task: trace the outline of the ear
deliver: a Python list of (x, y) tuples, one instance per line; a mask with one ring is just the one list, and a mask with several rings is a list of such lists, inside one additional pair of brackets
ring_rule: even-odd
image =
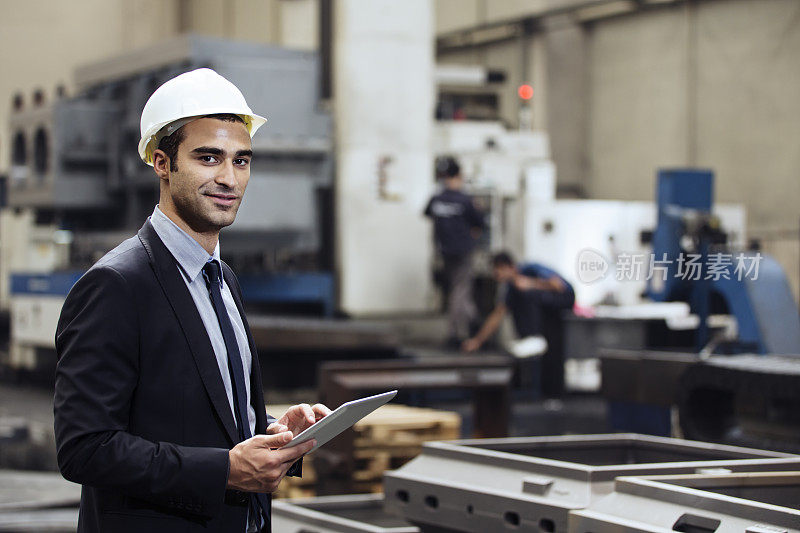
[(153, 154), (153, 167), (156, 173), (161, 180), (168, 181), (170, 173), (170, 160), (166, 153), (162, 150), (156, 149)]

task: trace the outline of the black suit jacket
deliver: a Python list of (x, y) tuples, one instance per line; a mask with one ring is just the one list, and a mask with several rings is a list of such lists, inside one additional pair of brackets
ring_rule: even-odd
[[(78, 532), (245, 532), (247, 496), (226, 489), (229, 464), (228, 451), (237, 441), (236, 427), (208, 334), (174, 259), (148, 220), (137, 234), (104, 256), (73, 286), (63, 306), (56, 333), (57, 366), (54, 405), (58, 463), (64, 478), (83, 485)], [(258, 357), (241, 304), (241, 291), (233, 273), (223, 262), (223, 275), (231, 290), (245, 326), (252, 354), (251, 398), (256, 414), (256, 433), (265, 433), (267, 423)]]

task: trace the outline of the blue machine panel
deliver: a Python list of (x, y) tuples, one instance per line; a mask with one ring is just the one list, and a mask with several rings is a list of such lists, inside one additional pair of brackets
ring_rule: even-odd
[(673, 261), (667, 268), (667, 279), (663, 286), (656, 289), (652, 283), (648, 286), (648, 296), (655, 301), (671, 301), (674, 297), (674, 293), (682, 282), (676, 276), (678, 266), (675, 260), (681, 252), (680, 242), (684, 233), (683, 214), (689, 209), (710, 214), (713, 202), (713, 172), (709, 170), (685, 169), (663, 169), (658, 171), (657, 186), (657, 200), (658, 214), (657, 225), (653, 235), (653, 252), (656, 259), (661, 260), (664, 254)]
[(261, 303), (318, 303), (322, 305), (325, 316), (332, 316), (335, 306), (335, 289), (333, 275), (328, 272), (311, 272), (305, 273), (258, 275), (245, 275), (239, 277), (243, 298), (246, 302)]
[(71, 271), (67, 272), (62, 272), (43, 274), (19, 273), (10, 275), (10, 293), (13, 295), (37, 295), (66, 296), (72, 287), (85, 272), (80, 271)]

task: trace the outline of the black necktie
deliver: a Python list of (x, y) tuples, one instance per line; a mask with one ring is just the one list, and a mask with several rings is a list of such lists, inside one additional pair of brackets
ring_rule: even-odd
[[(232, 384), (235, 418), (238, 431), (239, 440), (242, 441), (252, 437), (247, 410), (247, 396), (243, 364), (233, 327), (221, 294), (221, 280), (220, 265), (215, 259), (206, 263), (203, 270), (213, 306), (219, 323), (228, 357), (228, 366)], [(267, 525), (269, 524), (270, 508), (266, 496), (260, 493), (251, 493), (250, 512), (257, 514), (259, 507), (263, 510)]]

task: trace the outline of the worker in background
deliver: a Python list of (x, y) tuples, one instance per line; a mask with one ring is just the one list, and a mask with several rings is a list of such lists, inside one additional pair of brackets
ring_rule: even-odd
[(463, 343), (462, 350), (469, 352), (476, 351), (497, 331), (505, 315), (510, 311), (519, 341), (511, 350), (518, 357), (542, 354), (541, 385), (542, 394), (548, 398), (559, 398), (563, 393), (563, 358), (562, 337), (563, 327), (561, 315), (564, 311), (573, 307), (575, 300), (574, 289), (564, 278), (554, 271), (538, 263), (517, 265), (509, 253), (501, 252), (492, 257), (493, 275), (499, 286), (498, 302), (476, 335)]
[(473, 198), (462, 191), (463, 181), (459, 165), (453, 157), (441, 157), (436, 159), (436, 175), (444, 184), (443, 190), (431, 198), (425, 209), (424, 214), (433, 220), (435, 245), (443, 260), (445, 283), (448, 289), (447, 311), (448, 315), (448, 345), (456, 350), (471, 333), (470, 329), (475, 323), (478, 316), (472, 293), (473, 280), (472, 265), (473, 252), (477, 239), (485, 228), (484, 215), (475, 207)]
[(66, 479), (83, 484), (78, 531), (104, 533), (163, 532), (246, 533), (270, 531), (270, 496), (285, 475), (299, 475), (299, 459), (315, 445), (313, 441), (282, 449), (297, 434), (331, 412), (323, 405), (296, 404), (277, 420), (267, 415), (264, 405), (261, 368), (241, 302), (241, 291), (233, 271), (220, 259), (219, 230), (233, 223), (250, 177), (251, 137), (266, 120), (252, 112), (238, 88), (211, 69), (196, 69), (165, 82), (151, 95), (142, 112), (139, 156), (153, 168), (160, 187), (159, 203), (138, 233), (101, 258), (72, 288), (63, 306), (56, 332), (55, 433), (59, 468)]

